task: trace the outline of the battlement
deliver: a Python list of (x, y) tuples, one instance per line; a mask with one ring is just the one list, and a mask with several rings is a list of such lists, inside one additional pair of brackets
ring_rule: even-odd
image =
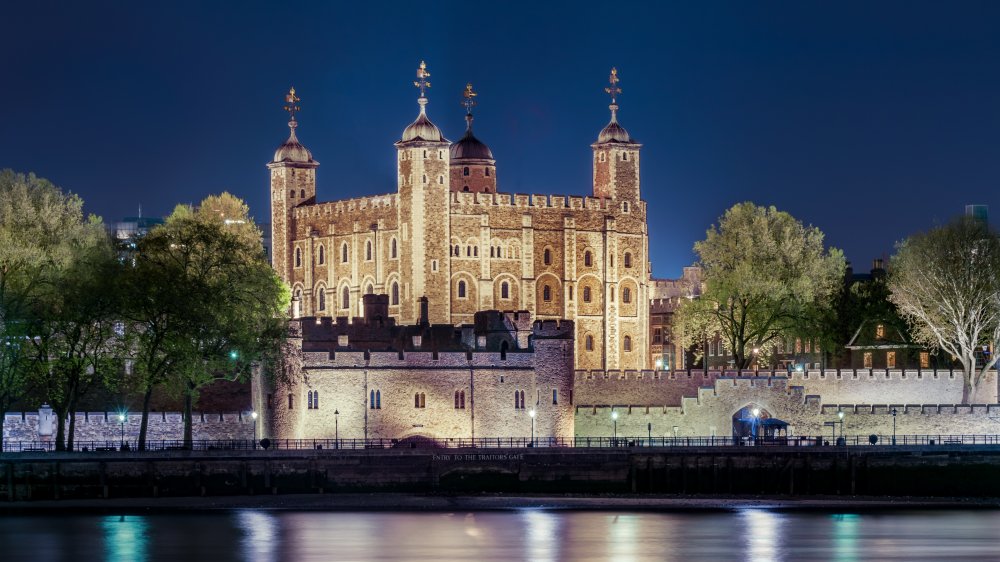
[(573, 321), (567, 320), (538, 320), (533, 323), (532, 329), (534, 337), (538, 338), (553, 339), (572, 339), (574, 336), (574, 325)]
[(397, 205), (397, 194), (392, 193), (379, 195), (362, 197), (300, 206), (293, 209), (293, 217), (298, 218), (312, 218), (337, 214), (351, 213), (368, 209), (393, 208)]
[[(568, 195), (536, 194), (482, 193), (462, 192), (451, 192), (452, 203), (462, 205), (501, 206), (527, 208), (549, 208), (576, 210), (615, 211), (618, 206), (612, 199), (599, 197)], [(645, 201), (640, 201), (639, 205), (644, 209)]]

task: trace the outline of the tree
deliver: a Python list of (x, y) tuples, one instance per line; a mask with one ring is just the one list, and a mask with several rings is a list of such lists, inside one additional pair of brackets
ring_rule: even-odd
[[(943, 350), (957, 359), (963, 368), (963, 404), (974, 399), (977, 388), (988, 370), (997, 363), (995, 352), (1000, 341), (1000, 281), (997, 276), (1000, 266), (1000, 238), (982, 222), (965, 217), (949, 224), (912, 236), (898, 245), (896, 254), (892, 257), (889, 280), (890, 298), (910, 324), (914, 338), (925, 345)], [(984, 349), (988, 351), (980, 363), (976, 358)]]
[(697, 345), (718, 334), (732, 351), (737, 368), (746, 368), (754, 361), (753, 349), (762, 354), (768, 353), (778, 339), (802, 333), (824, 317), (842, 283), (845, 259), (838, 248), (823, 249), (823, 233), (814, 227), (807, 227), (787, 213), (746, 202), (732, 206), (708, 232), (706, 239), (694, 244), (703, 272), (704, 289), (700, 297), (683, 302), (675, 318), (676, 337), (684, 347)]
[(155, 228), (138, 242), (136, 259), (129, 290), (134, 328), (136, 366), (145, 394), (139, 446), (144, 447), (150, 395), (155, 387), (162, 385), (184, 397), (184, 438), (186, 447), (192, 444), (191, 414), (198, 390), (213, 381), (221, 379), (237, 380), (247, 378), (252, 364), (275, 353), (284, 337), (284, 312), (288, 306), (289, 292), (265, 259), (260, 232), (247, 215), (246, 206), (230, 194), (207, 198), (198, 209), (180, 205), (163, 225)]
[(5, 347), (0, 356), (0, 412), (4, 411), (23, 394), (35, 376), (45, 373), (47, 365), (39, 364), (38, 352), (37, 313), (43, 309), (54, 285), (74, 264), (79, 257), (80, 251), (104, 233), (98, 218), (84, 218), (81, 198), (64, 192), (46, 180), (32, 174), (26, 175), (3, 169), (0, 173), (0, 343)]

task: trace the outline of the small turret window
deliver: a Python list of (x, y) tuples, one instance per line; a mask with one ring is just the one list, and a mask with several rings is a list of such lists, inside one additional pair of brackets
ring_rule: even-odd
[(626, 202), (623, 202), (622, 208), (623, 210), (623, 212), (628, 213), (629, 211), (629, 204), (626, 200)]
[(399, 286), (397, 282), (393, 282), (391, 292), (391, 302), (390, 300), (391, 305), (399, 305)]
[(468, 167), (464, 167), (463, 170), (463, 176), (469, 176), (470, 174), (470, 168)]
[(583, 300), (586, 304), (587, 303), (591, 302), (591, 291), (590, 287), (584, 287), (583, 292)]
[(543, 300), (546, 302), (550, 302), (552, 299), (551, 288), (548, 284), (543, 287)]
[(325, 262), (325, 254), (324, 247), (323, 245), (319, 245), (318, 250), (318, 264), (322, 266)]
[(485, 169), (485, 176), (487, 177), (491, 176), (491, 172), (489, 167), (488, 167), (486, 168)]
[(501, 298), (504, 299), (508, 299), (510, 298), (509, 293), (509, 286), (508, 282), (504, 281), (501, 285)]
[(624, 338), (623, 343), (623, 347), (625, 352), (631, 352), (632, 350), (632, 342), (631, 337), (626, 335)]
[(350, 305), (350, 293), (348, 287), (344, 287), (342, 293), (342, 309), (349, 309)]
[(366, 260), (371, 261), (372, 259), (372, 242), (367, 240), (366, 245)]
[(593, 336), (588, 334), (585, 338), (585, 350), (588, 351), (593, 351), (594, 347), (594, 340)]
[(627, 152), (623, 152), (622, 155), (622, 159), (623, 161), (627, 161), (628, 159), (628, 154)]
[(424, 175), (422, 177), (422, 182), (425, 184), (427, 184), (427, 177), (428, 176)]
[(397, 242), (396, 238), (392, 238), (390, 244), (390, 256), (393, 260), (398, 257)]
[(458, 284), (458, 298), (466, 298), (466, 285), (465, 281), (459, 281)]
[(584, 264), (587, 268), (592, 266), (592, 254), (589, 250), (585, 252), (584, 257)]
[(301, 250), (300, 248), (296, 248), (295, 253), (295, 267), (301, 267)]
[(443, 176), (439, 176), (439, 184), (443, 185), (444, 183), (444, 176), (442, 175)]
[(552, 262), (551, 251), (549, 248), (545, 248), (543, 252), (543, 264), (546, 265), (551, 265)]
[(469, 192), (470, 190), (469, 185), (468, 187), (467, 185), (463, 187), (463, 191), (465, 192)]
[(425, 149), (423, 152), (423, 158), (426, 159), (427, 157), (427, 152)]
[(348, 247), (346, 243), (345, 242), (342, 246), (342, 252), (341, 250), (342, 258), (342, 263), (347, 263), (348, 261)]
[(626, 252), (624, 256), (624, 267), (629, 268), (633, 267), (632, 266), (632, 256), (630, 252)]
[(305, 190), (303, 189), (304, 190), (300, 190), (300, 198), (305, 198)]
[(295, 198), (295, 192), (294, 190), (290, 190), (290, 198)]

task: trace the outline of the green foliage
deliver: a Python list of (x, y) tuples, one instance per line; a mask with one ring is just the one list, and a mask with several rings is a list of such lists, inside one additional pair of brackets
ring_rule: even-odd
[(706, 239), (694, 244), (703, 272), (704, 288), (700, 297), (683, 303), (675, 317), (676, 339), (685, 347), (699, 344), (718, 333), (734, 353), (737, 368), (746, 368), (753, 361), (752, 348), (767, 354), (777, 339), (802, 333), (828, 315), (832, 300), (842, 285), (844, 262), (842, 253), (834, 248), (824, 249), (822, 232), (814, 227), (806, 227), (787, 213), (746, 202), (733, 206), (707, 233)]
[[(965, 380), (964, 400), (971, 401), (983, 376), (997, 361), (995, 353), (1000, 342), (1000, 279), (997, 274), (1000, 269), (1000, 237), (980, 221), (964, 217), (947, 225), (912, 236), (897, 246), (897, 252), (892, 258), (889, 282), (890, 298), (911, 326), (914, 338), (925, 345), (941, 349), (955, 357), (962, 364)], [(994, 354), (977, 366), (977, 353), (986, 345)]]

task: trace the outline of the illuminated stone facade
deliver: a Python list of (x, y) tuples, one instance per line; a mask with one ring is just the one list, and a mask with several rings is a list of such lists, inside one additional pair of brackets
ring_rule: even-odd
[[(471, 103), (466, 135), (456, 143), (449, 142), (427, 116), (426, 69), (418, 70), (419, 115), (396, 143), (398, 180), (395, 193), (322, 203), (317, 203), (316, 162), (296, 138), (294, 91), (289, 97), (292, 133), (268, 165), (271, 175), (273, 266), (293, 290), (293, 316), (364, 317), (362, 295), (388, 294), (390, 316), (401, 324), (413, 324), (417, 318), (419, 297), (428, 297), (431, 323), (459, 325), (472, 322), (477, 310), (525, 310), (538, 320), (568, 319), (575, 323), (575, 367), (583, 369), (637, 369), (649, 367), (649, 273), (646, 204), (640, 197), (640, 147), (617, 122), (617, 105), (612, 98), (612, 119), (593, 144), (593, 183), (590, 196), (498, 193), (497, 166), (491, 151), (471, 134)], [(617, 74), (613, 73), (609, 94), (617, 95)]]

